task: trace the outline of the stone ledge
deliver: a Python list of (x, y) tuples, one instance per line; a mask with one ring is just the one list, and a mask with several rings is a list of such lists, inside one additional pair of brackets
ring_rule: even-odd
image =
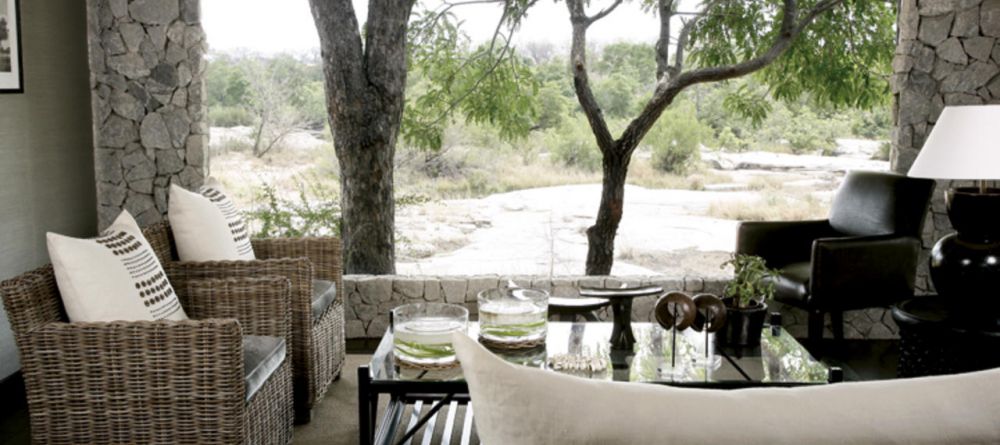
[[(581, 283), (591, 286), (616, 286), (623, 283), (633, 285), (661, 285), (666, 291), (679, 290), (693, 294), (703, 292), (720, 294), (729, 279), (714, 277), (625, 276), (618, 277), (600, 276), (563, 276), (559, 277), (491, 275), (461, 276), (389, 276), (349, 275), (344, 277), (344, 291), (346, 296), (345, 317), (346, 334), (349, 339), (380, 338), (388, 327), (388, 313), (392, 308), (403, 304), (426, 301), (460, 304), (468, 308), (474, 319), (477, 315), (476, 294), (512, 279), (516, 284), (545, 290), (556, 296), (571, 295)], [(876, 308), (845, 313), (845, 337), (852, 339), (898, 339), (898, 331), (887, 308)], [(772, 309), (782, 312), (785, 329), (796, 337), (805, 337), (807, 332), (806, 315), (803, 311), (774, 302), (768, 302)], [(634, 300), (632, 314), (634, 321), (653, 321), (652, 311), (656, 297), (642, 297)], [(610, 320), (609, 310), (603, 310), (598, 313), (600, 320)], [(829, 323), (826, 328), (826, 336), (832, 337)]]

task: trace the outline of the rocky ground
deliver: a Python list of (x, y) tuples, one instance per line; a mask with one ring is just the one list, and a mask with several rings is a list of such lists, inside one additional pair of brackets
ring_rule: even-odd
[[(825, 207), (846, 171), (853, 169), (888, 170), (887, 162), (869, 160), (879, 144), (873, 141), (839, 140), (838, 157), (752, 152), (747, 153), (703, 152), (702, 157), (710, 169), (726, 175), (732, 181), (708, 185), (701, 191), (644, 188), (630, 185), (626, 188), (625, 209), (616, 244), (615, 275), (719, 276), (727, 273), (719, 268), (734, 247), (737, 221), (710, 216), (710, 207), (760, 202), (787, 194), (811, 195)], [(600, 184), (583, 184), (522, 190), (488, 196), (480, 199), (438, 200), (406, 207), (397, 212), (399, 242), (397, 271), (401, 274), (438, 275), (508, 274), (513, 275), (582, 275), (587, 249), (585, 230), (593, 222), (600, 196)], [(253, 158), (244, 152), (223, 151), (227, 139), (246, 137), (238, 129), (213, 134), (212, 173), (235, 187), (251, 187), (261, 182), (278, 183), (306, 171), (310, 165), (303, 160), (313, 158), (323, 145), (306, 134), (293, 135), (296, 149), (284, 161)]]

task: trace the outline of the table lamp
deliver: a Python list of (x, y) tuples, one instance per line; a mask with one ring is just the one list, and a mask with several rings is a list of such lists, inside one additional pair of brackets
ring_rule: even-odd
[(975, 187), (952, 187), (945, 192), (948, 216), (953, 227), (958, 232), (944, 236), (933, 247), (930, 258), (930, 272), (932, 281), (939, 295), (981, 305), (978, 309), (997, 309), (1000, 305), (1000, 189), (988, 187), (987, 180), (1000, 180), (1000, 105), (952, 106), (944, 108), (909, 172), (908, 176), (923, 178), (974, 181)]

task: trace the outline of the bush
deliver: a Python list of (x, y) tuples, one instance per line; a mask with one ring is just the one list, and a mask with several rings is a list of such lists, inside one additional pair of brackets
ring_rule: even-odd
[(342, 222), (339, 196), (335, 190), (316, 181), (307, 181), (297, 182), (297, 200), (281, 197), (274, 186), (265, 183), (255, 197), (255, 201), (260, 203), (245, 215), (255, 229), (255, 237), (299, 237), (340, 235)]
[(568, 110), (570, 107), (570, 101), (562, 95), (558, 85), (547, 83), (540, 88), (538, 98), (540, 106), (537, 127), (539, 129), (558, 128), (566, 119)]
[(251, 126), (254, 122), (254, 117), (246, 108), (237, 106), (218, 106), (216, 107), (210, 107), (208, 111), (208, 118), (210, 126), (219, 127)]
[(749, 150), (750, 146), (749, 142), (741, 138), (734, 133), (731, 127), (724, 127), (719, 133), (716, 138), (716, 146), (727, 151), (744, 152)]
[(545, 141), (550, 150), (552, 159), (566, 166), (579, 168), (584, 170), (593, 171), (597, 170), (602, 164), (602, 156), (588, 122), (581, 116), (574, 119), (567, 119), (554, 131), (550, 131), (546, 136)]
[(702, 142), (708, 138), (712, 130), (698, 121), (692, 105), (688, 104), (682, 104), (665, 112), (646, 136), (643, 142), (652, 149), (653, 165), (660, 171), (679, 174), (687, 172), (700, 158), (699, 153), (699, 148)]

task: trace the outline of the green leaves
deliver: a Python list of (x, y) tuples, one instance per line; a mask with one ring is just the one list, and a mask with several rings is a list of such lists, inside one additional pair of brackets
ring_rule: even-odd
[(755, 91), (748, 84), (744, 83), (724, 98), (723, 104), (728, 110), (741, 116), (749, 120), (754, 128), (759, 127), (772, 110), (771, 104), (767, 99), (763, 92)]
[(712, 137), (712, 129), (698, 121), (693, 104), (689, 102), (683, 102), (674, 105), (664, 113), (644, 139), (644, 143), (652, 148), (652, 158), (653, 164), (658, 170), (670, 173), (683, 174), (700, 158), (699, 152), (700, 144)]
[(281, 196), (275, 186), (264, 183), (255, 197), (257, 205), (245, 215), (253, 222), (256, 228), (255, 237), (268, 238), (279, 237), (340, 236), (342, 220), (339, 195), (334, 189), (314, 180), (297, 181), (297, 200), (289, 199)]
[[(410, 80), (407, 93), (408, 98), (404, 112), (402, 133), (406, 141), (421, 148), (436, 150), (442, 146), (444, 129), (456, 118), (463, 117), (469, 123), (492, 126), (504, 140), (513, 140), (526, 136), (536, 123), (539, 105), (537, 97), (539, 82), (525, 60), (518, 56), (508, 39), (510, 34), (498, 33), (495, 39), (474, 48), (470, 48), (469, 39), (461, 31), (454, 15), (449, 11), (424, 11), (410, 25)], [(503, 24), (511, 33), (524, 15), (524, 11), (532, 2), (510, 2)]]
[(767, 278), (777, 275), (779, 271), (767, 267), (763, 258), (757, 256), (742, 254), (733, 254), (729, 260), (723, 263), (721, 267), (732, 266), (734, 270), (735, 276), (726, 286), (724, 290), (724, 296), (733, 298), (736, 307), (745, 307), (753, 300), (761, 303), (773, 297), (775, 290), (775, 284)]
[[(773, 97), (785, 101), (794, 101), (806, 94), (819, 105), (870, 108), (885, 104), (891, 96), (888, 83), (895, 46), (895, 13), (893, 3), (867, 0), (845, 0), (842, 4), (820, 15), (794, 41), (789, 49), (772, 64), (755, 74), (756, 79), (766, 86)], [(782, 17), (782, 0), (743, 0), (718, 2), (694, 28), (691, 37), (691, 59), (697, 66), (714, 66), (737, 63), (762, 54), (770, 47), (778, 31)], [(750, 109), (742, 97), (732, 98), (732, 105), (759, 122), (762, 110)], [(800, 0), (799, 20), (819, 0)]]

